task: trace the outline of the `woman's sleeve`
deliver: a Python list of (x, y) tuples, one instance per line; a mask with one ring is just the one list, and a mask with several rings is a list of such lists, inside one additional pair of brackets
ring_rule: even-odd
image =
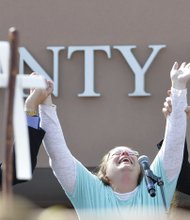
[(164, 139), (161, 150), (159, 151), (158, 156), (163, 163), (163, 167), (165, 171), (167, 177), (169, 181), (171, 181), (178, 176), (180, 172), (183, 159), (184, 146), (186, 131), (186, 115), (185, 110), (187, 106), (187, 102), (186, 97), (187, 92), (186, 89), (182, 90), (178, 90), (173, 88), (171, 89), (172, 107), (172, 113), (168, 116), (166, 124), (165, 134)]
[(72, 194), (75, 185), (76, 179), (76, 161), (67, 146), (59, 120), (57, 114), (55, 105), (40, 105), (39, 110), (39, 112), (41, 120), (41, 125), (40, 125), (46, 132), (46, 134), (44, 140), (44, 146), (47, 153), (49, 157), (50, 165), (52, 168), (54, 173), (57, 178), (63, 189)]

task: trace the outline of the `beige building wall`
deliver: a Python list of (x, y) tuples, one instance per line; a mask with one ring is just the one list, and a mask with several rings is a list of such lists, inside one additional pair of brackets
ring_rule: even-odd
[[(53, 97), (68, 146), (74, 155), (88, 167), (96, 166), (103, 155), (111, 148), (117, 145), (127, 145), (135, 148), (142, 154), (147, 154), (152, 160), (157, 152), (156, 143), (163, 137), (165, 121), (161, 111), (166, 92), (170, 87), (169, 72), (174, 60), (190, 62), (190, 17), (189, 10), (190, 4), (189, 0), (166, 0), (154, 1), (144, 0), (140, 1), (136, 0), (103, 0), (99, 1), (79, 0), (40, 0), (36, 1), (24, 0), (0, 0), (0, 40), (7, 40), (8, 29), (14, 25), (18, 30), (20, 37), (20, 47), (26, 48), (42, 67), (53, 77), (53, 64), (52, 53), (45, 48), (49, 46), (63, 46), (67, 49), (59, 53), (59, 97)], [(144, 97), (130, 97), (128, 94), (134, 91), (134, 73), (119, 51), (112, 48), (116, 45), (136, 45), (137, 48), (133, 50), (135, 56), (142, 67), (152, 52), (148, 45), (167, 45), (158, 54), (152, 63), (145, 76), (145, 90), (152, 96)], [(95, 91), (101, 93), (101, 97), (77, 97), (84, 89), (84, 52), (76, 52), (68, 60), (68, 47), (76, 46), (107, 45), (111, 47), (111, 56), (110, 60), (102, 51), (95, 52)], [(45, 151), (41, 148), (38, 164), (38, 167), (48, 167), (48, 160)], [(3, 107), (1, 104), (0, 113), (0, 120), (3, 121)], [(3, 103), (3, 92), (1, 89), (0, 96), (1, 103)], [(25, 66), (26, 73), (33, 71), (29, 67)], [(2, 160), (3, 150), (1, 146), (0, 153)], [(2, 140), (2, 125), (0, 131)]]

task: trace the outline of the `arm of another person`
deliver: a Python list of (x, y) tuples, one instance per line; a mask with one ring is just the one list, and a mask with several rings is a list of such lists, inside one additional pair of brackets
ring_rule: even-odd
[[(31, 163), (32, 173), (33, 173), (35, 168), (37, 164), (37, 158), (40, 146), (42, 143), (43, 137), (44, 139), (45, 132), (42, 128), (36, 129), (32, 127), (28, 127), (29, 137), (30, 152), (31, 156)], [(16, 178), (16, 174), (15, 157), (15, 152), (13, 155), (13, 179), (12, 184), (14, 185), (19, 183), (26, 182), (26, 180), (21, 180)], [(14, 151), (14, 146), (13, 149)]]
[[(33, 100), (33, 95), (34, 91), (31, 91), (31, 93), (27, 98), (25, 102), (25, 106), (24, 109), (26, 113), (27, 117), (28, 130), (29, 138), (30, 152), (31, 158), (31, 162), (32, 174), (37, 164), (37, 157), (39, 150), (41, 144), (45, 134), (45, 131), (41, 128), (39, 127), (40, 121), (40, 119), (38, 115), (37, 114), (38, 107), (38, 103), (34, 103)], [(16, 178), (16, 174), (15, 157), (14, 146), (13, 148), (13, 179), (12, 181), (13, 185), (24, 182), (27, 182), (24, 180), (20, 180)], [(45, 96), (46, 94), (46, 98), (49, 94), (46, 89), (45, 92), (46, 90)], [(32, 73), (31, 76), (33, 75), (37, 75), (34, 73)]]
[[(31, 164), (32, 172), (33, 172), (36, 166), (37, 162), (37, 157), (42, 140), (44, 138), (45, 132), (42, 128), (39, 127), (39, 122), (40, 120), (38, 116), (37, 115), (38, 106), (41, 101), (40, 99), (36, 100), (39, 102), (34, 102), (33, 100), (35, 96), (34, 95), (34, 90), (31, 90), (31, 92), (29, 96), (27, 98), (25, 102), (25, 109), (27, 116), (28, 129), (30, 150), (31, 156)], [(14, 144), (13, 146), (13, 175), (12, 184), (14, 185), (20, 183), (25, 182), (25, 180), (20, 180), (16, 178), (16, 170), (15, 159)], [(43, 92), (44, 97), (47, 97), (51, 92), (48, 87), (45, 91), (44, 89)], [(0, 164), (0, 186), (2, 183), (2, 164)], [(36, 73), (32, 73), (31, 76), (36, 75)], [(33, 116), (30, 114), (31, 112), (33, 115)]]
[[(42, 139), (44, 138), (45, 132), (43, 129), (39, 128), (34, 128), (32, 124), (28, 124), (29, 143), (30, 148), (32, 171), (33, 172), (36, 166), (37, 162), (37, 157), (41, 143), (42, 143)], [(16, 170), (15, 157), (15, 153), (14, 149), (15, 147), (13, 144), (13, 166), (12, 171), (13, 169), (12, 184), (14, 185), (19, 183), (26, 182), (26, 180), (21, 180), (16, 178)], [(0, 186), (2, 183), (2, 163), (0, 166)]]

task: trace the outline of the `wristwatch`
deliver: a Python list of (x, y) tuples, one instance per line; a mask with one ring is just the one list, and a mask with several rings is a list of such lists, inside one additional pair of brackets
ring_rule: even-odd
[(38, 115), (36, 110), (30, 111), (32, 110), (28, 111), (25, 111), (26, 115), (29, 116), (37, 116)]

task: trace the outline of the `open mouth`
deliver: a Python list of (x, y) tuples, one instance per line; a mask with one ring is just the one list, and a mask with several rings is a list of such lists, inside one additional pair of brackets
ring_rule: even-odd
[(128, 157), (124, 157), (119, 160), (119, 164), (123, 163), (132, 164), (133, 164), (132, 159), (131, 161)]

